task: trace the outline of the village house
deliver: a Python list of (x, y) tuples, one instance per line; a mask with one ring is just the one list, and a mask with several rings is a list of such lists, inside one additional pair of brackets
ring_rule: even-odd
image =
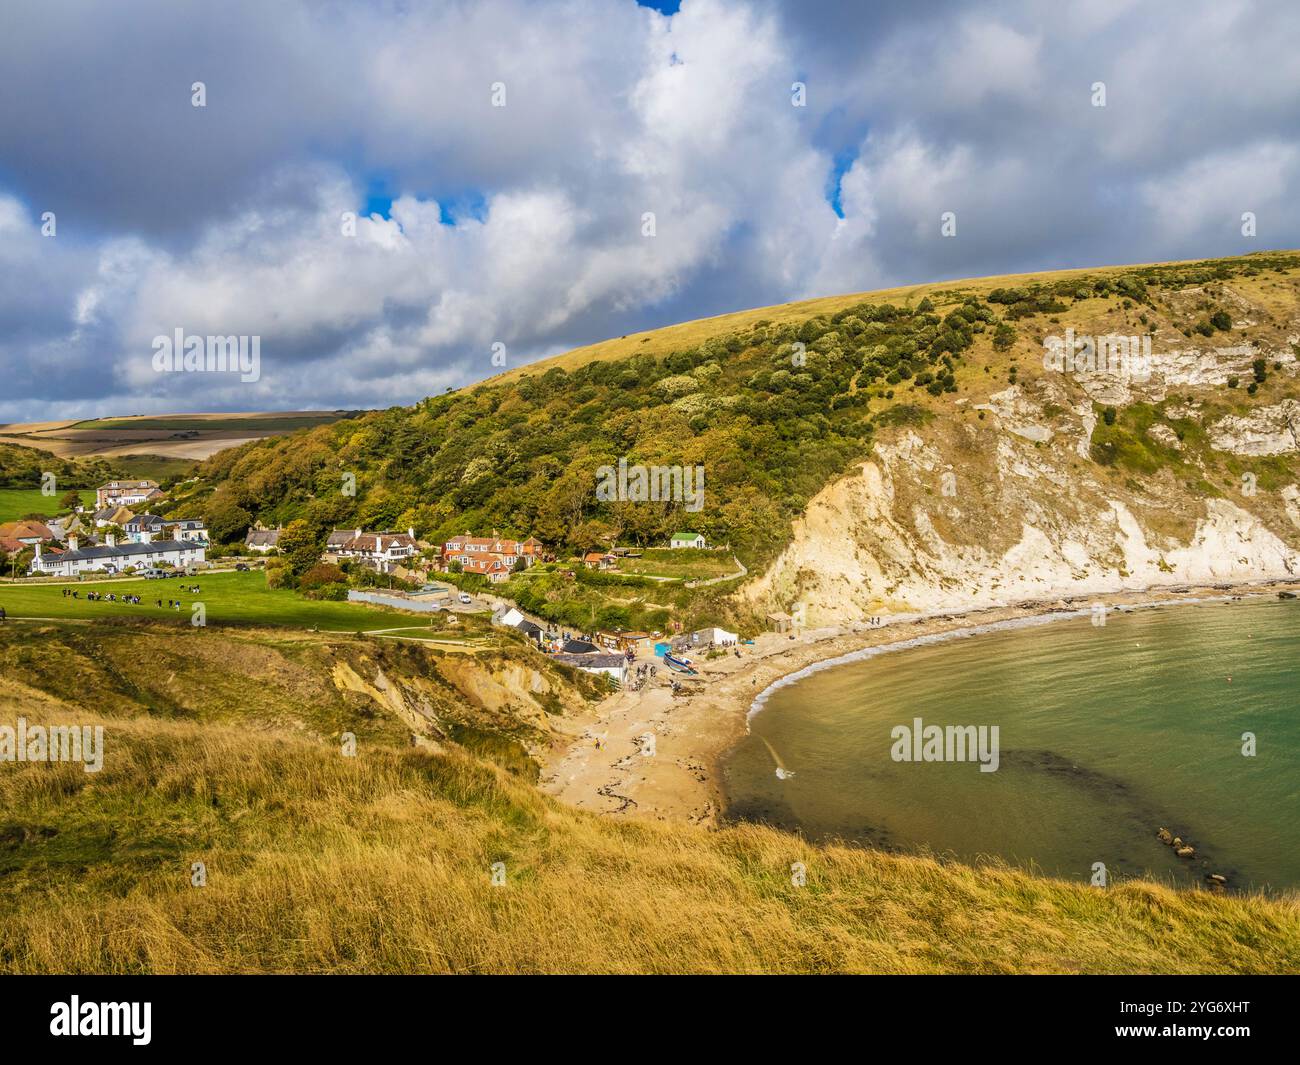
[(418, 550), (414, 529), (410, 528), (407, 533), (383, 532), (365, 532), (361, 530), (334, 530), (327, 539), (323, 560), (327, 562), (337, 562), (344, 559), (354, 559), (381, 573), (389, 573), (397, 565), (413, 556)]
[(163, 494), (155, 481), (147, 480), (113, 480), (96, 489), (96, 509), (102, 509), (109, 506), (135, 506), (163, 498)]
[(491, 557), (472, 558), (462, 564), (462, 573), (467, 574), (478, 574), (484, 576), (492, 583), (503, 583), (509, 579), (513, 571), (513, 567), (500, 559)]
[(133, 512), (124, 506), (113, 504), (96, 510), (93, 517), (95, 527), (100, 528), (114, 525), (124, 528), (135, 516)]
[(161, 538), (164, 526), (164, 520), (161, 516), (146, 513), (137, 515), (130, 519), (122, 528), (128, 541), (134, 543), (141, 543), (146, 532), (152, 538)]
[(42, 522), (33, 520), (10, 521), (0, 524), (0, 540), (12, 541), (28, 547), (40, 543), (49, 543), (57, 538), (49, 526)]
[(493, 624), (514, 629), (529, 639), (540, 645), (544, 636), (544, 631), (542, 627), (528, 619), (515, 607), (506, 608), (498, 608), (493, 617)]
[(16, 539), (4, 537), (0, 537), (0, 552), (7, 556), (17, 556), (29, 546)]
[(533, 536), (522, 542), (511, 539), (495, 537), (475, 537), (467, 533), (453, 538), (443, 544), (442, 561), (444, 566), (448, 566), (454, 561), (464, 566), (473, 560), (487, 558), (496, 559), (512, 570), (522, 558), (526, 567), (541, 559), (543, 552), (543, 544)]
[(208, 542), (208, 531), (204, 522), (198, 519), (181, 519), (172, 523), (167, 524), (165, 531), (169, 538), (184, 542)]
[(624, 654), (595, 652), (574, 654), (568, 653), (558, 653), (551, 656), (553, 661), (576, 668), (590, 674), (608, 676), (622, 686), (626, 685), (629, 667), (627, 658)]
[(674, 532), (670, 538), (670, 548), (674, 549), (683, 548), (692, 548), (705, 549), (707, 545), (704, 535), (692, 532)]
[(265, 529), (250, 528), (246, 536), (245, 545), (246, 549), (264, 554), (277, 548), (280, 536), (283, 530), (279, 527), (273, 530)]
[(583, 558), (583, 562), (587, 569), (611, 570), (616, 568), (618, 559), (613, 553), (589, 552)]
[(206, 560), (206, 544), (168, 540), (153, 541), (145, 532), (143, 542), (118, 544), (111, 533), (103, 546), (80, 547), (79, 538), (74, 536), (68, 541), (68, 549), (62, 553), (44, 552), (40, 544), (36, 545), (36, 554), (30, 566), (30, 573), (66, 577), (72, 577), (84, 572), (97, 571), (119, 572), (130, 566), (147, 569), (165, 563), (180, 569)]

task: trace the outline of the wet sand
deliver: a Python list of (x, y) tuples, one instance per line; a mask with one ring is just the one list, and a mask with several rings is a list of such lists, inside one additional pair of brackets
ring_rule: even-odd
[[(582, 716), (555, 720), (557, 735), (549, 750), (541, 751), (541, 789), (572, 805), (612, 816), (673, 820), (716, 826), (723, 814), (720, 764), (727, 751), (747, 732), (747, 715), (757, 697), (773, 684), (801, 670), (857, 651), (1027, 618), (1053, 616), (1073, 619), (1099, 601), (1111, 608), (1171, 605), (1239, 596), (1270, 595), (1300, 586), (1300, 580), (1158, 588), (1068, 599), (1065, 607), (1042, 601), (942, 615), (883, 615), (878, 626), (860, 622), (788, 635), (768, 633), (709, 662), (702, 654), (692, 656), (700, 679), (681, 679), (659, 663), (659, 675), (639, 692), (625, 691), (609, 697)], [(683, 691), (674, 697), (670, 680), (679, 679)]]

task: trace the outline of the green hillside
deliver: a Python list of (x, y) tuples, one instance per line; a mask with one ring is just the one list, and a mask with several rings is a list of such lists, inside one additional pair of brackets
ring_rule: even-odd
[[(870, 453), (875, 439), (935, 420), (973, 420), (990, 394), (1042, 372), (1042, 336), (1065, 329), (1154, 334), (1157, 344), (1214, 342), (1285, 346), (1288, 322), (1296, 312), (1300, 254), (1274, 253), (1213, 261), (985, 279), (802, 303), (690, 323), (549, 360), (458, 392), (220, 453), (201, 466), (201, 481), (174, 512), (204, 513), (212, 527), (236, 535), (255, 518), (271, 526), (303, 518), (319, 541), (332, 527), (408, 528), (435, 542), (465, 531), (535, 537), (562, 550), (585, 551), (617, 543), (661, 545), (672, 532), (686, 527), (731, 550), (753, 571), (760, 571), (789, 541), (792, 522), (821, 488)], [(691, 512), (683, 502), (610, 502), (596, 495), (597, 471), (622, 459), (646, 466), (704, 467), (704, 506)], [(1097, 431), (1093, 462), (1149, 473), (1159, 447), (1133, 434), (1133, 416), (1107, 419)], [(623, 584), (618, 616), (649, 624), (671, 609), (701, 612), (699, 597), (634, 582)], [(1216, 410), (1230, 414), (1289, 393), (1265, 371), (1259, 382), (1215, 395)], [(564, 591), (538, 573), (531, 598), (523, 581), (512, 581), (511, 593), (537, 607)], [(1229, 312), (1243, 292), (1252, 305), (1252, 318), (1235, 328)], [(576, 624), (596, 616), (586, 601), (556, 618)], [(347, 475), (356, 476), (355, 496), (343, 491)], [(664, 350), (674, 338), (690, 345)]]
[(61, 458), (47, 451), (0, 441), (0, 488), (20, 489), (40, 491), (45, 473), (54, 474), (57, 495), (71, 489), (93, 489), (111, 478), (123, 476), (120, 466), (115, 462), (99, 458), (73, 460)]

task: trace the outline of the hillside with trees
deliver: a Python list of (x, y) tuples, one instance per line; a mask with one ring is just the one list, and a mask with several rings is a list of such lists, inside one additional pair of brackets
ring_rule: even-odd
[[(271, 527), (302, 519), (319, 542), (331, 528), (407, 529), (435, 543), (465, 531), (538, 538), (562, 552), (663, 543), (674, 530), (688, 528), (731, 550), (755, 572), (790, 543), (792, 525), (819, 491), (869, 455), (877, 439), (940, 419), (973, 418), (991, 394), (1041, 373), (1044, 336), (1071, 327), (1153, 334), (1161, 344), (1199, 342), (1203, 336), (1285, 350), (1300, 255), (1271, 253), (1215, 261), (1111, 268), (930, 285), (746, 312), (616, 341), (520, 369), (466, 389), (216, 454), (201, 466), (199, 481), (177, 510), (204, 515), (217, 541), (237, 539), (255, 519)], [(597, 471), (622, 459), (632, 464), (705, 468), (705, 501), (696, 514), (679, 502), (605, 502), (596, 495)], [(1152, 461), (1154, 442), (1132, 440), (1131, 416), (1108, 409), (1098, 429), (1092, 461), (1101, 466)], [(1259, 314), (1234, 329), (1232, 284), (1286, 293), (1275, 317)], [(1240, 389), (1219, 390), (1226, 411), (1247, 411), (1272, 369), (1257, 358), (1256, 378)], [(690, 338), (691, 345), (664, 351), (666, 338)]]

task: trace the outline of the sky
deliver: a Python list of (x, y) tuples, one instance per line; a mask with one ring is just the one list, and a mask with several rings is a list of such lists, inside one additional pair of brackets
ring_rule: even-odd
[[(1007, 272), (1204, 257), (1300, 246), (1300, 4), (1243, 0), (970, 0), (747, 0), (429, 0), (5, 0), (0, 15), (0, 422), (158, 412), (364, 408), (404, 404), (585, 343), (709, 315), (814, 296)], [(158, 337), (258, 337), (257, 373), (160, 371)], [(1242, 213), (1255, 214), (1255, 235), (1242, 235)]]

